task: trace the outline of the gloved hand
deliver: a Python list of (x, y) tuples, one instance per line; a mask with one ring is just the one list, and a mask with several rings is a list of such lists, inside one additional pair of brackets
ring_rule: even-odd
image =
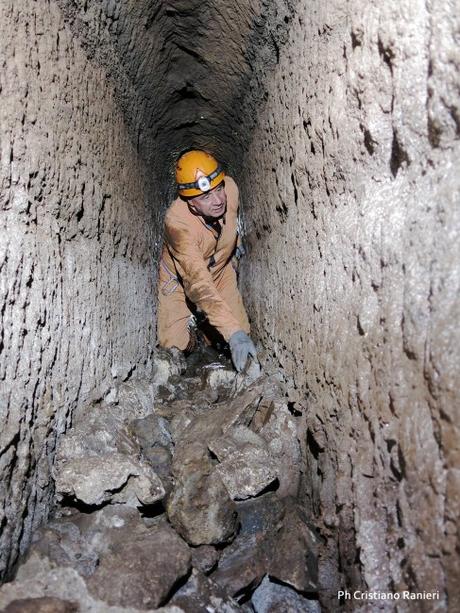
[(243, 330), (236, 331), (238, 332), (233, 333), (229, 340), (229, 344), (231, 352), (232, 359), (235, 367), (238, 372), (242, 371), (246, 365), (249, 356), (252, 356), (255, 360), (257, 357), (257, 351), (251, 339)]

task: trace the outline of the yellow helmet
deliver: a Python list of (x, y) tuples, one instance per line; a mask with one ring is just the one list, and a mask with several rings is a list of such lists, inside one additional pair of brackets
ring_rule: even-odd
[(176, 181), (178, 189), (180, 195), (187, 197), (198, 196), (209, 191), (221, 183), (225, 176), (222, 168), (215, 158), (207, 152), (200, 150), (191, 150), (181, 155), (176, 164)]

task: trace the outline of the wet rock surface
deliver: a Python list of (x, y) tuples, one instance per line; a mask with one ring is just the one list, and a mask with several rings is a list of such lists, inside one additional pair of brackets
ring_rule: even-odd
[[(118, 387), (115, 400), (108, 404), (105, 400), (83, 407), (59, 446), (54, 474), (58, 507), (55, 517), (34, 534), (32, 545), (14, 580), (0, 588), (0, 607), (17, 607), (18, 595), (26, 593), (45, 611), (72, 611), (127, 611), (173, 610), (188, 612), (268, 611), (271, 600), (277, 607), (285, 589), (289, 602), (303, 603), (306, 592), (316, 599), (318, 589), (316, 564), (318, 537), (294, 498), (279, 488), (284, 445), (303, 419), (292, 417), (292, 428), (277, 428), (285, 418), (285, 392), (280, 381), (266, 373), (258, 377), (230, 375), (226, 360), (211, 363), (197, 376), (195, 355), (190, 369), (173, 353), (163, 352), (154, 379), (157, 396), (147, 402), (135, 392), (134, 381)], [(280, 442), (271, 451), (271, 436)], [(284, 586), (265, 581), (267, 575)]]

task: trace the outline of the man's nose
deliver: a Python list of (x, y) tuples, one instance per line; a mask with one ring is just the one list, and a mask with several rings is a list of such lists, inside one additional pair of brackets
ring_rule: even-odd
[(212, 204), (219, 204), (223, 202), (223, 195), (216, 192), (212, 192)]

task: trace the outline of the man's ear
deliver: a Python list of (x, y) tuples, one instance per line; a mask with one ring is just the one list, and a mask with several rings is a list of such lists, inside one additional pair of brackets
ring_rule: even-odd
[(193, 205), (190, 201), (187, 203), (189, 208), (194, 214), (198, 215), (199, 213), (194, 205)]

